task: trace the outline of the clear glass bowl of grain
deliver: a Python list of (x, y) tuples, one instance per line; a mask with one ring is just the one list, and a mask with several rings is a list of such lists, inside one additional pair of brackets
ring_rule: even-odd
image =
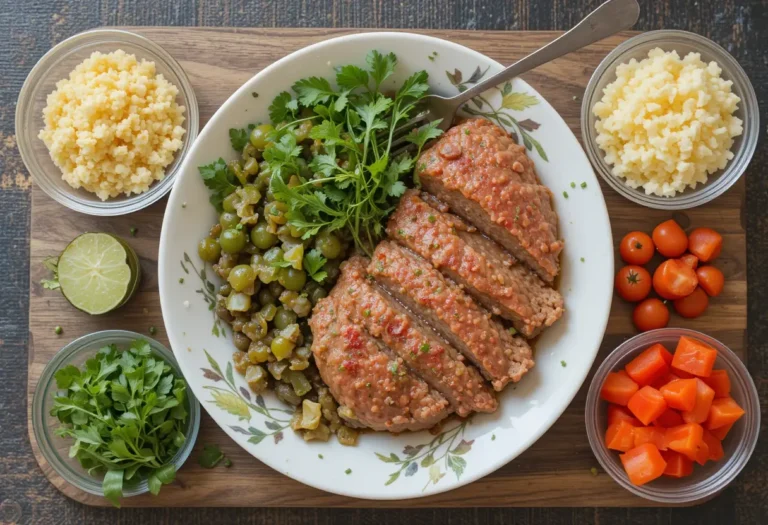
[[(688, 209), (707, 203), (724, 193), (735, 184), (746, 170), (756, 148), (759, 131), (759, 109), (756, 94), (745, 72), (734, 58), (724, 49), (707, 38), (693, 33), (676, 30), (661, 30), (643, 33), (624, 42), (607, 55), (594, 72), (584, 94), (581, 110), (581, 129), (584, 148), (593, 166), (606, 182), (621, 195), (638, 204), (655, 209), (672, 210)], [(733, 82), (731, 89), (741, 100), (734, 115), (743, 121), (743, 134), (735, 138), (731, 151), (734, 155), (725, 168), (709, 175), (706, 184), (701, 184), (670, 197), (647, 195), (642, 188), (635, 189), (625, 184), (624, 180), (613, 175), (611, 167), (604, 159), (604, 153), (596, 142), (595, 116), (591, 110), (602, 97), (604, 88), (616, 79), (616, 69), (620, 64), (627, 63), (633, 58), (639, 61), (647, 58), (648, 52), (657, 47), (666, 52), (675, 50), (682, 58), (691, 52), (700, 53), (703, 62), (715, 61), (722, 70), (721, 77)]]
[[(185, 72), (172, 56), (159, 46), (145, 37), (127, 31), (112, 29), (98, 29), (80, 33), (59, 43), (41, 58), (29, 74), (21, 90), (17, 104), (15, 122), (17, 143), (23, 160), (35, 183), (54, 200), (69, 208), (82, 213), (101, 216), (113, 216), (131, 213), (155, 203), (170, 191), (181, 164), (197, 135), (199, 126), (199, 112), (196, 98), (191, 84)], [(94, 52), (109, 53), (120, 50), (136, 56), (138, 61), (145, 60), (154, 62), (157, 74), (162, 74), (166, 80), (178, 88), (177, 103), (185, 107), (184, 134), (181, 148), (175, 152), (172, 162), (165, 169), (165, 178), (151, 184), (148, 190), (141, 194), (123, 195), (103, 201), (94, 194), (83, 189), (73, 189), (62, 177), (62, 172), (52, 161), (48, 150), (38, 134), (45, 126), (42, 110), (46, 107), (48, 95), (55, 90), (57, 82), (68, 77), (71, 71)]]

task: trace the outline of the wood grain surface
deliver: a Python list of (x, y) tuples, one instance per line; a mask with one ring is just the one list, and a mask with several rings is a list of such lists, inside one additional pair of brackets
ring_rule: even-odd
[[(177, 475), (178, 482), (163, 489), (161, 497), (141, 496), (124, 500), (124, 506), (356, 506), (392, 507), (507, 506), (638, 506), (651, 504), (620, 488), (605, 472), (593, 477), (589, 469), (598, 466), (587, 441), (583, 418), (587, 381), (559, 421), (528, 451), (496, 472), (472, 484), (444, 494), (406, 502), (378, 502), (349, 499), (307, 487), (263, 465), (231, 441), (207, 416), (192, 457)], [(91, 331), (120, 328), (147, 333), (150, 326), (158, 327), (158, 338), (167, 344), (159, 304), (156, 263), (164, 202), (126, 217), (96, 218), (65, 210), (33, 186), (30, 244), (30, 330), (28, 394), (30, 401), (43, 367), (63, 344)], [(320, 40), (349, 32), (341, 30), (279, 30), (159, 28), (132, 28), (159, 43), (179, 61), (189, 75), (199, 101), (202, 123), (206, 122), (228, 96), (260, 69), (293, 51)], [(72, 238), (85, 231), (105, 231), (125, 237), (140, 255), (144, 278), (139, 292), (125, 307), (104, 317), (91, 317), (70, 307), (59, 293), (43, 289), (38, 283), (47, 273), (41, 262), (46, 256), (60, 252)], [(742, 182), (714, 203), (675, 216), (683, 226), (715, 225), (725, 238), (724, 249), (716, 264), (726, 275), (726, 289), (713, 301), (706, 315), (693, 321), (675, 317), (672, 324), (706, 331), (745, 357), (746, 301), (746, 238), (741, 215), (745, 188)], [(523, 77), (559, 111), (573, 131), (579, 136), (579, 109), (584, 88), (599, 60), (629, 35), (624, 33), (542, 67)], [(428, 32), (433, 35), (466, 45), (507, 65), (558, 36), (553, 32)], [(616, 243), (626, 232), (637, 229), (650, 232), (657, 223), (669, 217), (668, 212), (649, 210), (631, 203), (602, 183)], [(616, 299), (597, 362), (634, 332), (630, 305)], [(30, 428), (33, 450), (45, 473), (57, 488), (72, 498), (93, 505), (109, 505), (106, 500), (82, 492), (60, 479), (42, 459)], [(196, 461), (203, 444), (218, 443), (234, 462), (231, 469), (204, 470)], [(65, 332), (57, 337), (52, 328), (61, 325)], [(129, 235), (130, 228), (139, 229), (135, 238)]]
[[(162, 0), (0, 0), (0, 182), (0, 428), (0, 524), (115, 524), (136, 525), (180, 523), (198, 525), (215, 523), (273, 525), (361, 523), (368, 525), (436, 524), (445, 525), (528, 524), (569, 525), (610, 524), (765, 524), (768, 520), (768, 434), (763, 432), (752, 458), (742, 474), (717, 498), (693, 508), (542, 507), (524, 508), (406, 508), (402, 509), (292, 508), (137, 508), (121, 510), (83, 505), (61, 494), (42, 474), (31, 450), (27, 430), (27, 347), (33, 334), (29, 328), (31, 178), (18, 154), (14, 124), (15, 103), (24, 80), (36, 61), (55, 44), (79, 32), (101, 26), (172, 26), (278, 28), (358, 28), (503, 30), (568, 30), (602, 0)], [(768, 0), (639, 0), (641, 13), (635, 30), (684, 29), (708, 37), (727, 49), (745, 69), (757, 91), (763, 127), (768, 120), (768, 50), (764, 36), (768, 21)], [(748, 274), (748, 367), (757, 385), (762, 405), (763, 429), (768, 419), (768, 274), (763, 270), (768, 256), (768, 179), (763, 173), (768, 165), (768, 146), (762, 132), (755, 155), (745, 175), (746, 197), (742, 215), (747, 233), (747, 267), (739, 270)], [(558, 464), (544, 457), (554, 472)]]

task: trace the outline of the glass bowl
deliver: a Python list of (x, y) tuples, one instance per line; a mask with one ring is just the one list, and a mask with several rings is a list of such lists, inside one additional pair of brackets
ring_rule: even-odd
[[(585, 419), (588, 437), (592, 450), (603, 468), (616, 482), (634, 494), (656, 502), (671, 504), (685, 504), (703, 500), (720, 492), (739, 474), (749, 459), (756, 445), (760, 427), (760, 408), (757, 390), (746, 367), (735, 353), (716, 339), (694, 330), (675, 328), (664, 328), (643, 333), (628, 340), (613, 351), (602, 363), (591, 382), (586, 401)], [(725, 454), (719, 461), (707, 463), (703, 466), (696, 464), (692, 475), (681, 479), (662, 477), (639, 487), (630, 483), (619, 458), (619, 452), (608, 449), (605, 445), (605, 432), (607, 428), (607, 402), (599, 398), (600, 387), (609, 373), (621, 369), (638, 354), (653, 344), (661, 343), (673, 354), (680, 336), (686, 336), (704, 342), (719, 352), (714, 368), (727, 370), (731, 380), (731, 396), (747, 412), (734, 425), (722, 443)]]
[[(198, 133), (199, 121), (199, 111), (194, 91), (183, 69), (166, 51), (148, 39), (126, 31), (110, 29), (100, 29), (84, 32), (68, 38), (54, 47), (40, 59), (29, 74), (21, 90), (16, 109), (15, 124), (18, 147), (24, 163), (38, 186), (52, 198), (61, 204), (81, 213), (102, 216), (112, 216), (130, 213), (146, 207), (160, 199), (169, 192), (182, 162)], [(180, 90), (176, 102), (186, 108), (184, 126), (186, 130), (181, 149), (175, 153), (174, 161), (165, 168), (166, 174), (162, 180), (154, 182), (146, 192), (137, 195), (121, 196), (102, 201), (94, 194), (83, 189), (75, 189), (62, 179), (62, 172), (53, 162), (46, 146), (37, 136), (44, 127), (43, 110), (47, 102), (47, 97), (55, 88), (57, 82), (68, 77), (70, 72), (80, 63), (97, 50), (105, 54), (119, 49), (155, 63), (157, 73), (162, 75)]]
[[(661, 30), (643, 33), (624, 42), (611, 52), (599, 65), (590, 79), (583, 98), (581, 110), (581, 130), (585, 150), (593, 166), (610, 186), (629, 200), (647, 207), (668, 210), (678, 210), (691, 208), (707, 203), (727, 191), (744, 173), (756, 148), (759, 131), (759, 107), (755, 92), (745, 72), (734, 58), (724, 49), (709, 39), (693, 33), (676, 30)], [(648, 52), (657, 47), (665, 51), (676, 50), (681, 58), (690, 52), (699, 52), (704, 62), (716, 61), (722, 70), (722, 78), (733, 81), (732, 90), (741, 100), (735, 115), (743, 121), (743, 134), (735, 139), (731, 151), (735, 154), (724, 169), (710, 175), (706, 183), (669, 197), (647, 195), (642, 188), (630, 188), (622, 179), (612, 175), (611, 166), (604, 159), (604, 152), (597, 146), (595, 124), (596, 118), (591, 109), (602, 98), (604, 87), (616, 79), (616, 67), (633, 59), (641, 60), (647, 58)]]
[[(68, 454), (72, 441), (55, 435), (55, 431), (61, 424), (58, 419), (50, 414), (53, 403), (53, 396), (57, 389), (54, 374), (60, 369), (71, 364), (80, 367), (101, 348), (114, 343), (121, 349), (128, 347), (133, 340), (140, 339), (148, 341), (154, 353), (170, 365), (178, 377), (182, 379), (183, 375), (171, 351), (155, 340), (134, 332), (119, 330), (106, 330), (86, 335), (71, 342), (59, 351), (46, 366), (35, 389), (32, 405), (32, 425), (36, 441), (41, 452), (46, 461), (61, 478), (80, 489), (94, 495), (103, 496), (101, 477), (90, 476), (80, 465), (77, 459), (69, 458)], [(179, 470), (190, 455), (198, 434), (201, 416), (201, 411), (199, 403), (192, 393), (191, 389), (187, 389), (188, 403), (187, 410), (189, 414), (185, 431), (186, 441), (171, 461)], [(147, 479), (135, 484), (125, 484), (123, 488), (124, 497), (139, 495), (149, 491)]]

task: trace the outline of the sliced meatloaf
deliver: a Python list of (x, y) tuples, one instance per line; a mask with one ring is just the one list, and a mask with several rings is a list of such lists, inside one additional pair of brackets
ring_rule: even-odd
[[(314, 337), (312, 347), (315, 361), (322, 378), (339, 404), (351, 410), (356, 420), (348, 421), (354, 425), (361, 425), (377, 430), (396, 432), (431, 428), (450, 413), (450, 406), (443, 396), (430, 388), (424, 381), (408, 372), (401, 359), (390, 356), (390, 352), (382, 347), (381, 342), (370, 336), (361, 326), (350, 321), (347, 314), (337, 299), (341, 292), (337, 287), (335, 292), (316, 304), (310, 323)], [(350, 413), (347, 409), (339, 413)]]
[(558, 237), (558, 218), (552, 206), (551, 191), (539, 183), (533, 164), (522, 146), (517, 146), (503, 129), (484, 119), (471, 119), (447, 131), (432, 147), (423, 152), (417, 164), (417, 171), (424, 188), (449, 205), (452, 211), (472, 223), (481, 231), (499, 243), (535, 271), (545, 282), (552, 282), (559, 271), (559, 255), (564, 244)]
[(409, 190), (403, 197), (398, 207), (389, 219), (387, 232), (390, 237), (430, 262), (437, 269), (460, 285), (479, 302), (498, 315), (510, 320), (518, 331), (526, 337), (533, 337), (543, 328), (549, 326), (563, 315), (563, 299), (559, 293), (546, 285), (538, 276), (506, 254), (498, 245), (469, 228), (459, 218), (435, 209), (422, 199), (416, 190)]
[(508, 382), (519, 380), (534, 364), (531, 347), (523, 338), (511, 334), (457, 285), (444, 277), (424, 259), (391, 241), (383, 241), (377, 246), (368, 269), (369, 274), (393, 296), (423, 318), (478, 368), (486, 379), (490, 380), (497, 391), (501, 391)]
[[(341, 276), (334, 290), (339, 290), (339, 301), (345, 303), (350, 312), (350, 320), (361, 325), (373, 336), (378, 338), (401, 358), (406, 366), (444, 396), (459, 415), (463, 417), (474, 411), (481, 412), (493, 412), (499, 406), (492, 391), (474, 366), (464, 363), (464, 358), (452, 347), (440, 338), (419, 319), (410, 313), (400, 304), (373, 283), (365, 271), (369, 260), (355, 256), (342, 265)], [(393, 375), (399, 373), (398, 369), (392, 371)]]

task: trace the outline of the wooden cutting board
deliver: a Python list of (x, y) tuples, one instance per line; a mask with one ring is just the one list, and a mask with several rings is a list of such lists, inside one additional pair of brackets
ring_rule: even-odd
[[(584, 405), (588, 380), (558, 422), (531, 448), (508, 465), (478, 481), (451, 492), (417, 500), (382, 502), (350, 499), (307, 487), (269, 468), (238, 447), (205, 413), (195, 451), (177, 476), (178, 483), (164, 488), (160, 497), (143, 496), (125, 499), (124, 506), (340, 506), (344, 507), (555, 506), (636, 506), (652, 504), (621, 489), (599, 466), (590, 449), (584, 427)], [(126, 217), (96, 218), (72, 212), (51, 200), (36, 186), (32, 192), (30, 291), (29, 404), (44, 366), (59, 348), (80, 335), (103, 329), (125, 329), (147, 334), (151, 326), (157, 327), (157, 339), (168, 344), (161, 316), (156, 271), (159, 235), (166, 201)], [(240, 85), (273, 61), (312, 43), (360, 30), (313, 29), (286, 30), (170, 28), (131, 28), (159, 43), (179, 61), (189, 76), (198, 98), (202, 125)], [(71, 239), (85, 231), (106, 231), (125, 237), (140, 255), (144, 277), (138, 294), (118, 312), (93, 318), (70, 307), (58, 292), (45, 291), (38, 283), (47, 276), (41, 260), (62, 250)], [(746, 237), (742, 213), (745, 188), (743, 180), (715, 202), (674, 216), (684, 226), (715, 226), (725, 237), (723, 252), (717, 263), (726, 276), (726, 288), (701, 319), (687, 321), (673, 316), (672, 324), (706, 331), (746, 358)], [(581, 96), (594, 69), (608, 52), (632, 34), (627, 32), (541, 67), (523, 77), (553, 105), (578, 137)], [(558, 32), (501, 32), (427, 31), (423, 33), (458, 42), (491, 57), (507, 65), (557, 37)], [(669, 218), (669, 213), (636, 206), (602, 183), (616, 243), (630, 230), (651, 231), (656, 224)], [(633, 334), (630, 305), (615, 299), (608, 327), (596, 364), (621, 342)], [(41, 456), (30, 427), (29, 432), (34, 452), (47, 478), (67, 496), (90, 505), (109, 505), (104, 499), (80, 491), (61, 480)], [(233, 461), (232, 468), (201, 469), (196, 460), (203, 444), (218, 444)], [(62, 325), (63, 335), (55, 335), (54, 326)], [(135, 239), (128, 233), (133, 226), (139, 229)], [(595, 477), (589, 470), (595, 466), (600, 472)]]

